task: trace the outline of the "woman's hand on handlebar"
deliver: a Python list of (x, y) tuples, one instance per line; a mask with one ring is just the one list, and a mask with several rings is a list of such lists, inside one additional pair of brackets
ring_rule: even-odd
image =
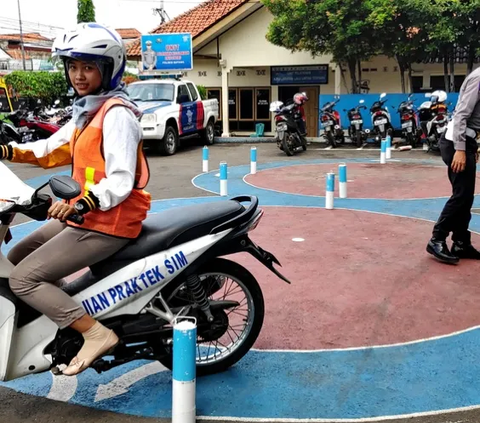
[(54, 204), (49, 208), (48, 213), (48, 219), (57, 219), (63, 222), (69, 217), (78, 213), (78, 212), (73, 206), (59, 201)]

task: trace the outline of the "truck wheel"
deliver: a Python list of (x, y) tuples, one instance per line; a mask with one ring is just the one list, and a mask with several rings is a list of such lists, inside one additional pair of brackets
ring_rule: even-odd
[(175, 154), (178, 148), (178, 135), (176, 129), (171, 126), (167, 126), (165, 132), (164, 138), (159, 141), (157, 151), (162, 155), (166, 155), (170, 156)]
[(202, 141), (207, 145), (212, 145), (214, 144), (215, 132), (214, 125), (212, 120), (209, 120), (205, 129), (201, 131), (200, 136), (201, 134)]

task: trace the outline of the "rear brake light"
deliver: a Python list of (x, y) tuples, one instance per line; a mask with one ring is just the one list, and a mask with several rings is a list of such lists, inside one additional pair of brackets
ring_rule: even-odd
[(383, 112), (379, 111), (378, 110), (375, 114), (376, 116), (383, 115)]
[(276, 122), (282, 121), (286, 120), (284, 116), (276, 116), (275, 119)]
[(255, 230), (264, 214), (264, 210), (260, 210), (260, 212), (253, 222), (249, 228), (249, 232)]

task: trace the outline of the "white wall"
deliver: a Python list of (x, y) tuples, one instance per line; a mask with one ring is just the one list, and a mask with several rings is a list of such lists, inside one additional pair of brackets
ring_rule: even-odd
[[(228, 31), (219, 38), (219, 47), (222, 58), (227, 60), (227, 65), (231, 67), (254, 66), (308, 65), (309, 64), (328, 64), (331, 60), (331, 56), (325, 56), (313, 58), (310, 53), (304, 52), (291, 53), (290, 51), (284, 48), (275, 46), (265, 39), (268, 27), (273, 18), (266, 8), (262, 8), (240, 23)], [(217, 42), (215, 40), (197, 53), (199, 54), (217, 54)]]

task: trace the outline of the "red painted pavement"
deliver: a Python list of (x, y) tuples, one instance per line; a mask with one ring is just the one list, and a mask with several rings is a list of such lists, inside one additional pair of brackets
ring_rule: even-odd
[[(451, 187), (448, 181), (446, 166), (431, 166), (406, 163), (391, 162), (382, 166), (378, 163), (347, 163), (348, 197), (356, 198), (398, 199), (444, 197), (451, 195)], [(336, 191), (338, 196), (338, 164), (319, 164), (312, 165), (291, 166), (260, 171), (255, 175), (250, 175), (246, 178), (247, 182), (255, 186), (290, 193), (319, 196), (325, 196), (325, 173), (332, 171), (336, 173)], [(478, 182), (476, 193), (480, 193), (480, 186)], [(415, 184), (415, 191), (411, 189)]]
[[(243, 254), (233, 257), (245, 265), (260, 281), (266, 300), (266, 314), (264, 328), (256, 344), (257, 349), (330, 349), (395, 343), (415, 340), (446, 334), (480, 324), (480, 286), (479, 279), (480, 263), (464, 260), (457, 266), (449, 266), (436, 262), (424, 249), (431, 234), (432, 224), (428, 222), (356, 211), (265, 207), (265, 215), (257, 229), (251, 233), (251, 238), (261, 246), (275, 254), (283, 265), (283, 273), (293, 281), (292, 285), (285, 284), (254, 259)], [(474, 234), (473, 241), (480, 246), (480, 237)], [(295, 237), (305, 238), (304, 242), (292, 242)]]

